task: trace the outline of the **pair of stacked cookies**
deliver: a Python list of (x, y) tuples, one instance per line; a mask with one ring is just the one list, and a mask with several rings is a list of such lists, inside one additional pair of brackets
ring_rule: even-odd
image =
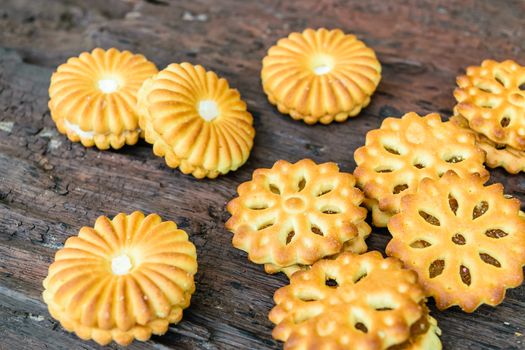
[(507, 172), (514, 174), (525, 171), (525, 68), (513, 61), (509, 60), (498, 62), (491, 60), (484, 60), (480, 66), (467, 67), (466, 75), (457, 78), (458, 88), (453, 92), (458, 103), (454, 109), (453, 121), (462, 127), (472, 131), (476, 138), (478, 146), (486, 152), (486, 163), (490, 168), (503, 167)]
[(505, 195), (501, 184), (485, 185), (490, 175), (483, 166), (485, 154), (476, 144), (475, 135), (450, 121), (442, 122), (437, 113), (421, 117), (412, 112), (400, 118), (386, 118), (380, 128), (367, 133), (365, 145), (357, 150), (354, 155), (357, 167), (354, 173), (359, 187), (363, 189), (366, 197), (365, 203), (372, 211), (372, 221), (375, 226), (388, 227), (392, 237), (386, 248), (387, 254), (400, 259), (405, 266), (416, 272), (426, 295), (434, 297), (439, 310), (457, 305), (467, 312), (473, 312), (480, 304), (497, 305), (503, 300), (506, 289), (518, 286), (523, 282), (522, 267), (525, 263), (525, 222), (520, 215), (520, 202)]
[(236, 169), (246, 162), (252, 148), (254, 135), (253, 120), (237, 90), (230, 88), (227, 81), (199, 65), (192, 65), (188, 63), (172, 64), (159, 72), (153, 63), (147, 60), (144, 56), (114, 49), (105, 50), (98, 48), (89, 53), (85, 52), (78, 57), (70, 58), (66, 63), (59, 66), (51, 79), (49, 109), (59, 131), (67, 136), (72, 142), (80, 142), (87, 147), (95, 146), (102, 150), (136, 144), (140, 136), (153, 145), (153, 150), (156, 155), (164, 158), (169, 167), (178, 168), (184, 173), (190, 173), (197, 178), (213, 178)]
[(270, 169), (256, 169), (251, 180), (238, 186), (238, 196), (228, 203), (227, 208), (232, 215), (225, 226), (234, 233), (233, 245), (247, 252), (251, 261), (264, 265), (267, 272), (272, 273), (282, 271), (290, 277), (290, 284), (278, 290), (274, 297), (276, 304), (269, 317), (276, 325), (272, 336), (285, 342), (285, 349), (341, 348), (378, 349), (441, 349), (436, 321), (429, 315), (423, 290), (417, 282), (417, 274), (403, 268), (400, 261), (390, 258), (384, 259), (379, 252), (364, 253), (368, 249), (365, 240), (371, 229), (365, 221), (367, 210), (360, 206), (364, 199), (363, 192), (356, 188), (356, 180), (352, 174), (340, 172), (335, 163), (316, 164), (306, 159), (293, 164), (280, 160)]
[(194, 276), (197, 271), (197, 258), (195, 246), (188, 240), (188, 235), (173, 222), (163, 221), (156, 213), (146, 216), (138, 211), (128, 215), (120, 213), (111, 220), (103, 216), (98, 218), (93, 228), (83, 226), (77, 236), (68, 238), (63, 248), (57, 251), (54, 262), (50, 265), (48, 274), (43, 283), (44, 287), (43, 298), (53, 318), (57, 319), (67, 331), (74, 332), (83, 340), (92, 339), (103, 346), (114, 341), (121, 345), (128, 345), (135, 339), (146, 341), (154, 334), (160, 335), (166, 332), (170, 323), (178, 323), (182, 318), (183, 309), (189, 307), (191, 297), (195, 289)]

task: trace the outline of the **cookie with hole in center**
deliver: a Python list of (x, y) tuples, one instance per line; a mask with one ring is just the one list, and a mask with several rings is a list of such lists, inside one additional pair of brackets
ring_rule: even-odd
[(355, 151), (354, 158), (357, 166), (354, 172), (358, 185), (364, 192), (366, 197), (371, 200), (364, 203), (377, 212), (373, 219), (374, 225), (383, 227), (388, 218), (399, 211), (401, 197), (417, 190), (420, 181), (424, 178), (436, 179), (449, 170), (453, 170), (458, 174), (463, 177), (475, 174), (486, 180), (489, 174), (483, 165), (485, 154), (476, 144), (474, 135), (450, 122), (442, 122), (438, 114), (432, 113), (422, 117), (412, 112), (400, 118), (386, 118), (378, 129), (367, 132), (365, 145)]
[(67, 331), (74, 332), (84, 340), (92, 339), (103, 346), (113, 341), (121, 345), (128, 345), (134, 340), (147, 341), (152, 334), (161, 335), (167, 331), (170, 323), (177, 323), (181, 320), (183, 310), (189, 306), (191, 297), (195, 289), (194, 276), (197, 270), (196, 250), (185, 232), (179, 229), (173, 221), (163, 221), (156, 213), (146, 216), (138, 211), (128, 215), (120, 213), (111, 220), (104, 216), (98, 218), (93, 228), (83, 227), (77, 236), (68, 238), (63, 248), (58, 251), (43, 283), (44, 288), (43, 297), (52, 317), (58, 320)]
[(301, 33), (293, 32), (288, 37), (279, 40), (276, 45), (270, 48), (262, 63), (261, 77), (263, 88), (270, 102), (278, 107), (281, 113), (289, 114), (293, 119), (302, 120), (307, 124), (341, 122), (356, 115), (369, 104), (371, 96), (374, 92), (381, 78), (381, 66), (373, 50), (368, 47), (353, 35), (343, 33), (340, 29), (330, 30), (322, 28), (317, 30), (307, 29)]
[(391, 258), (384, 258), (378, 251), (358, 255), (351, 253), (343, 253), (335, 259), (324, 259), (317, 262), (308, 270), (298, 272), (291, 276), (289, 285), (281, 288), (275, 292), (274, 299), (276, 305), (269, 314), (269, 319), (276, 325), (272, 333), (275, 339), (285, 342), (284, 349), (294, 350), (313, 349), (420, 349), (441, 349), (441, 343), (438, 336), (440, 332), (434, 319), (430, 317), (425, 301), (425, 295), (418, 283), (416, 273), (403, 268), (399, 260)]
[(470, 131), (475, 135), (477, 144), (486, 154), (485, 164), (490, 168), (503, 167), (508, 173), (515, 174), (521, 172), (525, 172), (525, 151), (521, 151), (504, 144), (497, 144), (483, 135), (471, 130), (466, 119), (458, 115), (450, 117), (450, 121)]
[(195, 66), (188, 63), (171, 64), (152, 78), (145, 82), (139, 92), (139, 103), (140, 125), (145, 131), (145, 140), (153, 145), (154, 154), (164, 158), (168, 167), (179, 168), (184, 174), (191, 174), (197, 178), (215, 178), (219, 175), (234, 171), (244, 164), (248, 158), (252, 147), (255, 134), (252, 115), (247, 111), (247, 106), (236, 89), (232, 89), (224, 78), (219, 78), (213, 71), (207, 71), (200, 65)]
[(271, 169), (258, 169), (254, 172), (252, 180), (238, 186), (238, 196), (228, 203), (227, 209), (232, 216), (226, 223), (226, 227), (234, 234), (232, 242), (235, 247), (247, 252), (250, 260), (258, 264), (267, 264), (268, 272), (277, 272), (283, 268), (297, 269), (299, 265), (310, 265), (321, 258), (340, 253), (346, 245), (353, 247), (358, 253), (366, 250), (365, 238), (370, 232), (370, 228), (364, 221), (366, 217), (366, 209), (359, 207), (364, 197), (362, 192), (355, 187), (355, 179), (351, 174), (340, 172), (338, 166), (334, 163), (317, 164), (307, 158), (293, 164), (283, 160), (277, 161)]
[(61, 134), (65, 134), (72, 142), (80, 142), (87, 147), (95, 146), (103, 151), (110, 148), (118, 149), (126, 145), (132, 145), (136, 143), (141, 133), (138, 122), (137, 101), (137, 92), (144, 81), (157, 73), (157, 67), (141, 55), (133, 54), (128, 51), (120, 51), (113, 48), (106, 50), (96, 48), (91, 53), (83, 52), (79, 56), (68, 59), (66, 63), (59, 66), (52, 76), (49, 91), (50, 99), (48, 104), (52, 118)]
[(525, 67), (511, 60), (500, 62), (485, 59), (480, 66), (472, 66), (467, 68), (466, 74), (457, 78), (458, 88), (453, 92), (458, 103), (454, 109), (454, 113), (467, 119), (471, 129), (482, 134), (495, 143), (508, 145), (517, 150), (525, 150)]
[(523, 280), (522, 268), (525, 264), (525, 221), (520, 215), (520, 202), (516, 199), (505, 197), (501, 183), (485, 186), (479, 177), (462, 178), (453, 172), (447, 172), (440, 180), (424, 179), (415, 193), (403, 197), (401, 212), (390, 219), (388, 228), (393, 237), (386, 247), (387, 254), (401, 259), (407, 268), (412, 269), (418, 273), (420, 282), (428, 296), (433, 296), (439, 309), (443, 309), (456, 305), (467, 312), (472, 312), (482, 304), (497, 305), (504, 299), (506, 289), (519, 286)]

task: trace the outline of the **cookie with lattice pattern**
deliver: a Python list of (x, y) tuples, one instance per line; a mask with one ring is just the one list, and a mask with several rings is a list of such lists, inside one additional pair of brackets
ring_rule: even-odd
[(371, 213), (372, 224), (377, 227), (386, 227), (389, 220), (395, 213), (386, 212), (379, 209), (378, 201), (374, 199), (369, 198), (365, 198), (363, 204)]
[[(361, 252), (364, 242), (358, 244), (357, 240), (363, 240), (371, 230), (364, 221), (367, 209), (359, 207), (364, 197), (362, 192), (355, 187), (355, 179), (351, 174), (340, 172), (338, 166), (334, 163), (317, 164), (307, 158), (294, 164), (281, 160), (276, 162), (271, 169), (258, 169), (254, 172), (252, 180), (241, 184), (238, 188), (239, 196), (228, 203), (227, 208), (232, 216), (226, 223), (226, 227), (234, 233), (233, 246), (246, 252), (250, 260), (259, 264), (271, 264), (270, 268), (278, 269), (298, 265), (310, 265), (321, 258), (339, 253), (346, 244), (354, 244)], [(358, 226), (365, 233), (360, 236)]]
[(420, 181), (424, 178), (438, 178), (448, 170), (453, 170), (462, 176), (467, 176), (474, 173), (485, 179), (490, 175), (483, 165), (485, 157), (484, 152), (475, 145), (475, 138), (472, 134), (450, 122), (442, 122), (440, 116), (434, 113), (422, 117), (412, 112), (406, 114), (401, 118), (386, 118), (379, 129), (373, 130), (367, 133), (365, 145), (355, 151), (354, 156), (357, 166), (354, 172), (359, 187), (363, 189), (366, 197), (377, 201), (378, 208), (382, 211), (393, 214), (399, 211), (401, 197), (417, 190)]
[(420, 282), (429, 296), (434, 296), (438, 309), (443, 309), (457, 305), (467, 312), (472, 312), (483, 303), (494, 306), (502, 302), (506, 289), (519, 286), (523, 280), (522, 266), (525, 265), (525, 221), (520, 216), (520, 203), (517, 199), (504, 197), (502, 184), (485, 185), (479, 177), (462, 178), (452, 172), (447, 172), (440, 180), (424, 179), (415, 193), (403, 197), (401, 212), (392, 217), (388, 224), (388, 228), (393, 237), (386, 249), (387, 254), (401, 259), (405, 265), (418, 273)]
[(509, 173), (514, 174), (525, 171), (525, 151), (521, 151), (513, 148), (510, 146), (502, 144), (496, 144), (485, 136), (474, 131), (469, 128), (468, 121), (464, 118), (458, 115), (450, 117), (450, 120), (458, 125), (471, 131), (475, 135), (477, 144), (486, 154), (485, 164), (491, 168), (502, 167)]
[[(343, 246), (342, 252), (351, 252), (359, 254), (366, 252), (368, 248), (365, 240), (371, 232), (371, 227), (364, 221), (356, 225), (357, 230), (358, 234), (356, 238), (346, 242)], [(284, 273), (289, 277), (294, 273), (300, 270), (308, 269), (311, 265), (298, 265), (300, 264), (285, 267), (281, 267), (271, 264), (265, 264), (264, 267), (266, 273), (273, 274), (280, 272)], [(332, 258), (331, 256), (326, 258)], [(334, 258), (337, 254), (333, 256)]]
[(343, 33), (340, 29), (330, 30), (322, 28), (317, 30), (307, 29), (300, 33), (292, 33), (286, 38), (280, 39), (277, 44), (269, 49), (267, 56), (263, 59), (261, 75), (263, 88), (270, 102), (278, 107), (281, 113), (289, 114), (293, 119), (302, 120), (307, 124), (341, 122), (356, 115), (367, 105), (381, 78), (381, 66), (373, 50), (367, 46), (354, 35)]
[(437, 335), (439, 331), (434, 320), (430, 318), (425, 303), (425, 297), (414, 272), (403, 268), (399, 259), (383, 258), (379, 252), (370, 252), (360, 255), (345, 252), (334, 260), (324, 259), (317, 262), (308, 270), (298, 272), (291, 276), (289, 285), (283, 287), (276, 291), (274, 298), (276, 305), (269, 314), (269, 318), (276, 326), (272, 333), (273, 337), (285, 343), (284, 348), (301, 350), (312, 349), (440, 349), (441, 344)]
[(466, 74), (457, 78), (458, 88), (453, 92), (458, 103), (454, 109), (454, 113), (467, 119), (471, 129), (484, 135), (495, 143), (508, 145), (519, 150), (525, 150), (525, 68), (511, 60), (500, 62), (485, 59), (480, 66), (472, 66), (467, 68)]
[(121, 345), (128, 345), (134, 340), (147, 341), (152, 334), (161, 335), (167, 331), (170, 323), (178, 323), (182, 318), (183, 310), (189, 306), (192, 294), (195, 290), (194, 276), (197, 271), (196, 247), (188, 240), (188, 235), (173, 222), (163, 220), (156, 214), (145, 215), (139, 211), (128, 215), (120, 213), (112, 219), (102, 216), (97, 219), (93, 228), (84, 226), (77, 235), (67, 239), (63, 248), (57, 251), (54, 262), (49, 266), (49, 272), (43, 283), (44, 287), (43, 298), (53, 318), (57, 319), (68, 332), (75, 332), (82, 340), (92, 339), (103, 346), (113, 341)]

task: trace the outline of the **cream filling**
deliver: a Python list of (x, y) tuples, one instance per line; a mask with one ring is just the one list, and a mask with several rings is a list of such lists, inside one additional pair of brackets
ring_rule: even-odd
[[(85, 131), (81, 129), (79, 125), (71, 123), (68, 120), (64, 119), (64, 123), (66, 128), (71, 131), (78, 135), (79, 137), (87, 139), (93, 139), (95, 135), (97, 135), (95, 132), (91, 131)], [(141, 132), (141, 128), (138, 128), (134, 130), (125, 130), (124, 133), (129, 132)], [(111, 133), (106, 133), (108, 134), (104, 134), (104, 135), (108, 135)]]
[(65, 120), (64, 120), (66, 128), (72, 131), (80, 137), (89, 139), (93, 139), (93, 138), (95, 134), (93, 131), (85, 131), (81, 129), (78, 125), (70, 123), (69, 121)]
[(199, 102), (198, 108), (198, 112), (201, 117), (202, 118), (207, 121), (211, 121), (219, 116), (219, 110), (218, 106), (216, 102), (212, 100), (203, 100)]
[(320, 65), (315, 67), (314, 66), (313, 70), (316, 75), (322, 75), (326, 74), (331, 71), (331, 67), (327, 65)]
[(132, 267), (132, 264), (130, 258), (125, 254), (116, 257), (112, 259), (111, 263), (111, 267), (113, 274), (118, 275), (123, 275), (128, 274)]
[(98, 87), (102, 92), (106, 93), (110, 93), (115, 92), (118, 88), (118, 83), (116, 80), (112, 79), (102, 79), (98, 81)]

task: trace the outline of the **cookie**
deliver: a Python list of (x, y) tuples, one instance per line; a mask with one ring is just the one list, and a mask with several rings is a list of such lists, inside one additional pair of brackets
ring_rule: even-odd
[(128, 215), (120, 213), (111, 220), (104, 216), (97, 218), (94, 228), (83, 227), (77, 236), (68, 238), (64, 247), (58, 251), (43, 283), (44, 287), (43, 298), (52, 317), (58, 320), (67, 331), (74, 332), (84, 340), (92, 339), (103, 346), (114, 341), (125, 346), (134, 340), (147, 341), (152, 334), (160, 335), (166, 332), (170, 323), (178, 323), (182, 317), (182, 311), (189, 306), (191, 296), (195, 289), (194, 276), (197, 270), (196, 250), (185, 232), (177, 228), (176, 224), (170, 221), (163, 222), (156, 213), (146, 216), (138, 211)]
[[(364, 221), (356, 225), (358, 234), (356, 238), (352, 240), (348, 241), (343, 244), (342, 252), (352, 252), (357, 254), (366, 252), (368, 248), (365, 239), (370, 235), (371, 231), (371, 227)], [(285, 267), (281, 267), (271, 264), (265, 264), (264, 267), (266, 273), (273, 274), (282, 272), (289, 277), (294, 273), (300, 270), (308, 269), (311, 265), (298, 265), (300, 264)], [(335, 258), (339, 253), (333, 256), (329, 256), (326, 258)]]
[(379, 208), (377, 200), (368, 198), (364, 199), (363, 204), (371, 213), (372, 224), (377, 227), (386, 227), (390, 219), (395, 213), (383, 211)]
[[(365, 145), (355, 151), (354, 156), (357, 167), (354, 172), (358, 185), (364, 192), (366, 197), (377, 202), (378, 209), (390, 215), (399, 212), (401, 197), (417, 190), (420, 181), (424, 178), (436, 179), (449, 170), (453, 170), (461, 176), (467, 176), (471, 174), (477, 174), (483, 179), (487, 179), (489, 174), (483, 165), (485, 158), (484, 152), (476, 146), (474, 135), (450, 122), (442, 122), (438, 114), (432, 113), (422, 117), (412, 112), (400, 118), (387, 118), (382, 122), (381, 127), (367, 133)], [(377, 222), (386, 221), (384, 217)]]
[(137, 109), (137, 92), (144, 81), (158, 72), (154, 64), (141, 55), (137, 55), (127, 51), (120, 51), (113, 48), (106, 51), (97, 47), (91, 53), (85, 52), (78, 57), (71, 58), (65, 63), (59, 66), (52, 75), (49, 90), (50, 99), (48, 104), (52, 118), (61, 134), (65, 134), (72, 142), (80, 142), (87, 147), (95, 146), (103, 151), (110, 148), (118, 149), (126, 145), (132, 145), (137, 142), (141, 131), (139, 127)]
[(369, 252), (361, 255), (343, 253), (334, 260), (324, 259), (317, 262), (308, 270), (298, 272), (291, 276), (289, 285), (283, 287), (276, 291), (274, 298), (276, 305), (269, 314), (270, 320), (276, 325), (272, 333), (275, 339), (285, 342), (284, 349), (292, 350), (315, 349), (442, 349), (438, 336), (440, 332), (434, 319), (429, 316), (423, 291), (417, 282), (417, 275), (412, 271), (403, 269), (400, 260), (389, 258), (384, 259), (379, 252)]
[(334, 163), (317, 164), (307, 158), (293, 164), (283, 160), (277, 161), (271, 169), (258, 169), (254, 172), (252, 180), (238, 186), (238, 196), (228, 203), (227, 209), (232, 216), (226, 223), (226, 228), (233, 232), (233, 246), (246, 252), (250, 260), (258, 264), (266, 264), (267, 271), (276, 272), (282, 268), (297, 269), (302, 265), (310, 265), (321, 258), (339, 253), (346, 245), (351, 246), (360, 252), (367, 249), (364, 240), (370, 232), (370, 228), (364, 221), (366, 217), (366, 209), (359, 207), (364, 197), (361, 191), (354, 187), (355, 179), (351, 174), (340, 172), (338, 166)]
[(483, 303), (494, 306), (502, 302), (506, 289), (519, 286), (523, 280), (522, 266), (525, 265), (525, 221), (520, 215), (520, 204), (518, 200), (504, 196), (502, 184), (483, 185), (484, 181), (478, 177), (462, 178), (450, 170), (440, 180), (424, 179), (415, 193), (403, 197), (401, 212), (390, 219), (388, 228), (393, 237), (386, 247), (387, 254), (401, 259), (407, 267), (417, 272), (420, 282), (428, 296), (433, 296), (439, 309), (443, 309), (456, 305), (467, 312), (472, 312)]
[(504, 144), (521, 151), (525, 150), (525, 67), (521, 66), (512, 60), (498, 62), (491, 60), (484, 60), (480, 66), (472, 66), (467, 68), (466, 74), (457, 78), (458, 88), (453, 92), (458, 103), (454, 109), (454, 113), (467, 119), (471, 129), (486, 136), (490, 140), (498, 144)]
[(340, 29), (330, 30), (322, 28), (317, 30), (307, 29), (301, 33), (292, 33), (286, 38), (279, 40), (276, 45), (270, 48), (262, 63), (261, 77), (263, 88), (270, 102), (278, 107), (281, 113), (288, 114), (294, 119), (303, 121), (308, 124), (322, 123), (329, 124), (334, 120), (341, 122), (356, 115), (369, 104), (371, 96), (374, 92), (381, 78), (381, 66), (373, 50), (368, 47), (353, 35), (343, 33)]
[(213, 178), (237, 169), (247, 161), (251, 150), (255, 133), (252, 116), (247, 110), (245, 102), (241, 100), (239, 92), (229, 87), (228, 83), (224, 78), (220, 78), (213, 72), (207, 71), (200, 65), (195, 66), (188, 63), (170, 65), (144, 84), (139, 93), (140, 126), (145, 130), (145, 140), (152, 144), (155, 155), (165, 158), (166, 163), (169, 167), (178, 168), (185, 174), (190, 174), (199, 179), (206, 177)]
[(486, 154), (485, 164), (490, 168), (503, 167), (508, 173), (515, 174), (525, 171), (525, 151), (521, 151), (504, 144), (496, 144), (485, 136), (474, 131), (469, 128), (468, 121), (464, 118), (458, 115), (450, 117), (450, 121), (471, 131), (475, 135), (477, 144)]

